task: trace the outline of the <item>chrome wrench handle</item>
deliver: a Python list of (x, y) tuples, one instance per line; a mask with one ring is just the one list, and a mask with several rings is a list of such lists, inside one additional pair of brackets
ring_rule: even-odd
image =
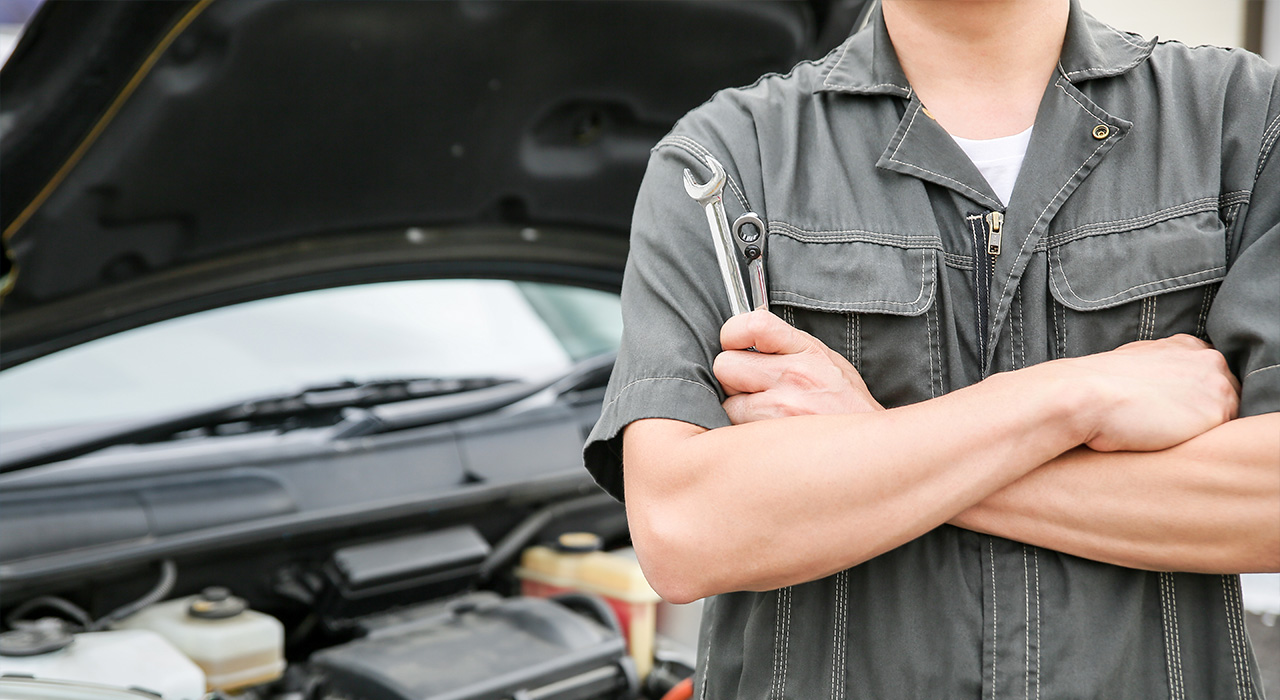
[(690, 170), (686, 168), (683, 173), (684, 186), (688, 195), (704, 207), (712, 237), (718, 265), (723, 283), (730, 305), (731, 315), (737, 315), (751, 311), (744, 282), (735, 257), (736, 248), (724, 208), (721, 195), (728, 177), (720, 163), (707, 155), (708, 164), (712, 171), (712, 176), (706, 183), (698, 184)]

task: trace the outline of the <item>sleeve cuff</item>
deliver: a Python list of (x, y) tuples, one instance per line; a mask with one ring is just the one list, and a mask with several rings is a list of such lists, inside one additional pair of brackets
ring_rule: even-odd
[(624, 501), (622, 447), (622, 430), (633, 421), (649, 418), (663, 418), (683, 421), (708, 429), (728, 426), (730, 422), (721, 405), (722, 400), (717, 391), (706, 385), (690, 379), (672, 377), (637, 378), (625, 384), (603, 408), (601, 416), (588, 438), (584, 448), (584, 461), (590, 474), (603, 489), (619, 501)]

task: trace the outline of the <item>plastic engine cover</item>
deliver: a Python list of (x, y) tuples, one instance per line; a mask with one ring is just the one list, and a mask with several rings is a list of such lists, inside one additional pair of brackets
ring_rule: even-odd
[(471, 596), (440, 608), (440, 613), (373, 630), (368, 637), (313, 655), (312, 666), (326, 679), (323, 687), (331, 694), (354, 700), (469, 700), (475, 698), (507, 698), (524, 694), (549, 700), (629, 697), (637, 682), (620, 634), (547, 599)]

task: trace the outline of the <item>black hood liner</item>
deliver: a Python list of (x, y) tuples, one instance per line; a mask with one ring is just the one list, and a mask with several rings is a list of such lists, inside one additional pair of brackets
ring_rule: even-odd
[(11, 319), (36, 312), (45, 304), (252, 249), (301, 239), (406, 226), (529, 224), (581, 227), (625, 234), (649, 149), (681, 115), (722, 87), (742, 84), (825, 52), (848, 28), (818, 25), (821, 16), (849, 25), (860, 2), (670, 0), (411, 1), (401, 0), (220, 0), (204, 2), (88, 2), (48, 0), (0, 77), (0, 216), (18, 274), (0, 312)]
[(6, 63), (0, 88), (0, 109), (5, 117), (0, 129), (4, 147), (0, 149), (0, 203), (0, 228), (7, 230), (25, 205), (32, 200), (65, 161), (155, 46), (156, 38), (190, 10), (195, 1), (143, 0), (136, 2), (44, 2)]

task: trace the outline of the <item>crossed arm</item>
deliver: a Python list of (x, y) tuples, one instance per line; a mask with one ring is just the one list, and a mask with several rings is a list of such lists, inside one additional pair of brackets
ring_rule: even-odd
[(1135, 344), (1108, 353), (1054, 362), (993, 376), (978, 384), (922, 403), (885, 411), (874, 402), (853, 367), (818, 341), (762, 311), (727, 322), (715, 371), (729, 396), (724, 405), (734, 425), (711, 432), (683, 422), (659, 419), (636, 421), (624, 433), (624, 478), (633, 540), (650, 582), (668, 601), (681, 602), (731, 590), (761, 590), (812, 580), (857, 564), (947, 523), (1111, 563), (1150, 569), (1226, 572), (1280, 570), (1280, 414), (1237, 419), (1238, 386), (1218, 353), (1189, 336)]

